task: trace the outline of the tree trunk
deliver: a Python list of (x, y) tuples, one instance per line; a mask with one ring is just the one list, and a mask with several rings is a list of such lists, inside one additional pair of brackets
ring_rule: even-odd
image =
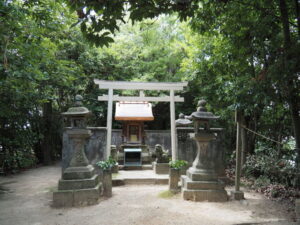
[[(296, 144), (296, 149), (297, 153), (296, 160), (297, 175), (295, 177), (295, 181), (294, 183), (296, 187), (300, 185), (300, 123), (299, 108), (298, 101), (299, 99), (297, 94), (298, 92), (297, 88), (294, 88), (293, 81), (298, 79), (296, 70), (291, 72), (288, 66), (288, 62), (291, 57), (290, 53), (290, 49), (292, 44), (290, 32), (289, 21), (289, 17), (287, 8), (285, 0), (279, 0), (279, 5), (281, 17), (281, 20), (283, 28), (285, 53), (285, 59), (284, 64), (285, 68), (287, 83), (287, 99), (291, 113), (293, 130), (294, 130), (294, 136)], [(299, 13), (298, 2), (296, 6), (297, 13)], [(297, 14), (297, 19), (299, 19), (299, 14)]]
[(296, 168), (298, 173), (297, 174), (295, 178), (294, 185), (299, 187), (300, 185), (300, 122), (299, 109), (299, 105), (297, 101), (297, 98), (294, 98), (290, 103), (290, 108), (293, 126), (294, 136), (296, 144), (296, 149), (295, 147), (296, 155)]
[(298, 41), (300, 38), (300, 11), (299, 4), (298, 0), (294, 0), (295, 4), (295, 8), (297, 21), (298, 35)]
[(283, 27), (284, 41), (285, 51), (288, 51), (290, 47), (291, 43), (290, 31), (289, 22), (289, 18), (287, 9), (286, 2), (285, 0), (279, 0), (279, 5), (281, 17), (281, 19)]
[(242, 166), (244, 165), (246, 161), (246, 157), (249, 150), (248, 149), (248, 139), (247, 130), (243, 127), (246, 126), (245, 121), (245, 119), (243, 115), (241, 122), (242, 127), (241, 128), (241, 137), (242, 147), (242, 151), (241, 160)]
[[(254, 154), (255, 150), (256, 139), (256, 135), (251, 132), (245, 131), (244, 134), (247, 137), (244, 137), (245, 142), (244, 142), (246, 146), (243, 148), (247, 149), (246, 155), (247, 154)], [(244, 126), (245, 126), (250, 129), (254, 131), (258, 130), (257, 129), (256, 123), (252, 123), (255, 119), (255, 118), (250, 116), (246, 116), (244, 122)]]
[(47, 165), (51, 164), (52, 160), (52, 138), (51, 134), (52, 118), (52, 102), (50, 101), (46, 103), (44, 103), (43, 108), (43, 126), (44, 124), (43, 131), (43, 139), (42, 143), (43, 161), (44, 164)]

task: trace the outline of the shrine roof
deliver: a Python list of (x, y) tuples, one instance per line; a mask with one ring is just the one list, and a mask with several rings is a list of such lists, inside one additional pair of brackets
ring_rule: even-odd
[(152, 104), (147, 102), (118, 102), (116, 103), (115, 120), (128, 121), (150, 121), (154, 120), (153, 114), (152, 111)]

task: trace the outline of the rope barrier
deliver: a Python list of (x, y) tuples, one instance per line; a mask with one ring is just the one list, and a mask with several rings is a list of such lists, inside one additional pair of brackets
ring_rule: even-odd
[(280, 142), (267, 137), (252, 130), (243, 125), (240, 126), (247, 130), (253, 133), (266, 139), (270, 141), (274, 142), (278, 144), (284, 145), (285, 144)]

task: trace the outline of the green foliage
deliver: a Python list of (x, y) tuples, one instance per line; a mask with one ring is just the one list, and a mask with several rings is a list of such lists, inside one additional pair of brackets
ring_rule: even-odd
[(295, 176), (297, 171), (295, 167), (295, 162), (294, 160), (296, 155), (295, 151), (291, 150), (285, 150), (285, 153), (281, 152), (279, 155), (274, 149), (268, 148), (260, 148), (256, 150), (256, 155), (249, 155), (244, 166), (244, 174), (248, 177), (257, 179), (254, 184), (258, 187), (272, 183), (280, 183), (289, 186), (294, 186), (293, 180)]
[(111, 157), (109, 157), (109, 159), (104, 161), (100, 161), (95, 164), (98, 166), (103, 170), (109, 170), (118, 163)]
[(188, 16), (193, 16), (193, 9), (198, 8), (198, 3), (193, 1), (162, 1), (162, 0), (154, 2), (149, 0), (131, 0), (130, 2), (120, 1), (113, 1), (105, 0), (100, 3), (96, 0), (83, 1), (83, 0), (78, 1), (68, 0), (67, 2), (72, 10), (77, 12), (78, 20), (76, 24), (80, 25), (81, 30), (87, 39), (89, 40), (97, 46), (106, 46), (113, 41), (112, 35), (119, 31), (122, 23), (129, 19), (133, 23), (142, 21), (144, 19), (154, 19), (163, 14), (167, 14), (178, 11), (182, 13), (179, 14), (181, 20), (186, 20)]
[[(27, 160), (26, 154), (33, 151), (39, 162), (45, 162), (44, 146), (49, 146), (51, 159), (55, 159), (60, 156), (61, 146), (61, 135), (62, 123), (60, 112), (65, 111), (72, 101), (73, 97), (81, 86), (85, 84), (81, 65), (77, 61), (79, 56), (85, 45), (78, 30), (70, 30), (69, 27), (75, 17), (69, 13), (65, 5), (58, 1), (47, 0), (30, 2), (14, 1), (5, 1), (0, 3), (0, 59), (0, 102), (1, 106), (0, 117), (0, 152), (4, 153), (7, 163), (7, 169), (16, 167), (21, 168), (32, 165)], [(45, 110), (46, 104), (50, 106), (47, 114)]]
[(170, 161), (169, 164), (170, 168), (176, 169), (180, 169), (186, 166), (187, 166), (188, 162), (187, 164), (187, 161), (183, 160), (177, 160), (173, 161)]
[(12, 172), (16, 172), (20, 170), (20, 169), (29, 168), (30, 168), (36, 165), (38, 160), (37, 159), (33, 151), (19, 150), (15, 150), (17, 151), (10, 152), (8, 155), (8, 152), (4, 153), (1, 157), (3, 156), (3, 162), (0, 162), (0, 170), (3, 170), (4, 173)]
[[(106, 105), (96, 100), (98, 96), (105, 93), (100, 91), (93, 81), (94, 78), (106, 80), (153, 80), (157, 81), (180, 80), (179, 68), (182, 54), (174, 43), (180, 33), (180, 25), (175, 17), (171, 18), (165, 17), (156, 21), (151, 20), (140, 23), (135, 26), (127, 25), (122, 27), (122, 31), (115, 37), (120, 40), (109, 48), (93, 48), (87, 44), (79, 30), (71, 25), (75, 20), (74, 14), (68, 12), (66, 5), (59, 1), (47, 1), (23, 2), (17, 1), (1, 2), (0, 43), (0, 74), (0, 102), (1, 106), (0, 117), (0, 152), (4, 153), (5, 157), (13, 167), (20, 167), (25, 158), (18, 163), (15, 151), (24, 153), (33, 151), (40, 164), (46, 161), (45, 149), (47, 145), (51, 159), (59, 158), (61, 149), (62, 119), (60, 113), (66, 111), (72, 104), (74, 95), (80, 92), (84, 97), (84, 104), (94, 113), (89, 123), (95, 126), (104, 126), (106, 119)], [(171, 24), (177, 24), (177, 29), (171, 32)], [(158, 38), (161, 42), (154, 49), (152, 45), (157, 42)], [(156, 122), (164, 127), (169, 124)], [(44, 111), (49, 108), (48, 113)]]

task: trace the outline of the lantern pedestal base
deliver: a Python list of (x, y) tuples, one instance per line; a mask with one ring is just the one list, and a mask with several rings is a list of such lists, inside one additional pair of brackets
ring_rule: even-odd
[(88, 205), (97, 204), (100, 198), (103, 193), (103, 186), (101, 182), (99, 182), (99, 175), (95, 174), (95, 168), (91, 165), (86, 166), (76, 167), (69, 167), (63, 172), (62, 179), (59, 180), (58, 187), (58, 191), (53, 192), (53, 207), (62, 207), (83, 206)]
[(227, 192), (224, 190), (225, 185), (222, 181), (218, 179), (216, 172), (212, 169), (207, 169), (203, 168), (201, 169), (194, 167), (190, 167), (186, 173), (187, 175), (181, 176), (182, 192), (182, 197), (186, 200), (199, 201), (220, 202), (224, 202), (228, 200)]
[(226, 192), (224, 188), (225, 184), (221, 181), (215, 178), (215, 176), (210, 177), (209, 174), (201, 173), (197, 174), (193, 173), (191, 173), (189, 169), (187, 172), (187, 176), (181, 176), (182, 192), (182, 196), (184, 200), (199, 201), (220, 202), (224, 202), (228, 200), (227, 192)]
[(93, 205), (98, 203), (103, 190), (102, 183), (99, 183), (96, 187), (87, 189), (67, 190), (59, 190), (54, 192), (53, 195), (53, 207), (65, 207), (80, 206)]
[(95, 172), (94, 172), (95, 170), (93, 166), (91, 165), (87, 165), (89, 166), (75, 167), (69, 167), (64, 170), (62, 177), (62, 179), (69, 180), (80, 179), (84, 179), (92, 177)]
[(191, 167), (186, 171), (187, 177), (188, 177), (193, 181), (216, 181), (218, 179), (217, 175), (214, 170), (194, 169), (196, 168)]

